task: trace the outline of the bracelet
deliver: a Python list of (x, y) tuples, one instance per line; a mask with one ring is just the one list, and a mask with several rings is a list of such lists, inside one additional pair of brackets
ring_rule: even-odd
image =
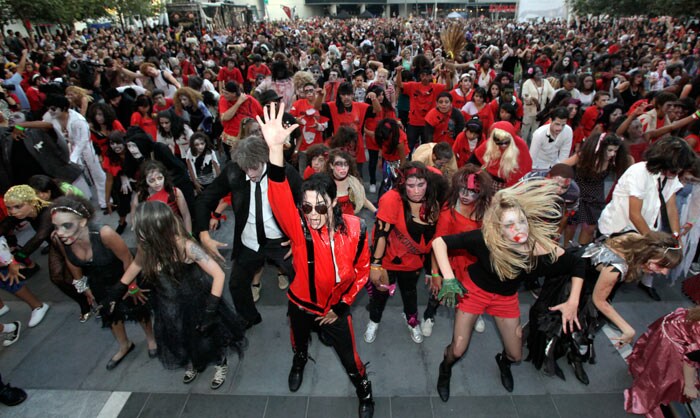
[(134, 295), (138, 294), (141, 290), (140, 288), (136, 287), (132, 289), (131, 286), (128, 290), (128, 292), (130, 295)]
[(433, 273), (432, 272), (431, 277), (438, 278), (442, 278), (442, 275), (437, 273)]
[(16, 125), (15, 124), (14, 129), (21, 131), (25, 131), (27, 129), (23, 127), (18, 125)]
[(370, 266), (371, 271), (372, 270), (379, 271), (383, 271), (384, 269), (383, 267), (379, 266)]
[(700, 119), (700, 110), (698, 110), (692, 115), (693, 119), (697, 120)]
[(83, 276), (79, 279), (75, 280), (74, 279), (72, 283), (78, 293), (83, 293), (89, 289), (87, 276)]
[(213, 219), (217, 219), (217, 220), (221, 219), (222, 215), (221, 213), (216, 212), (212, 212), (211, 217)]
[(10, 262), (12, 264), (16, 264), (18, 265), (22, 263), (19, 262), (13, 257)]

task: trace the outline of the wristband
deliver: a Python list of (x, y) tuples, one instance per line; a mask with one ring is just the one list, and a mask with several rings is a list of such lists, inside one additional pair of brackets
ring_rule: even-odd
[(136, 283), (137, 282), (132, 282), (128, 287), (128, 292), (130, 295), (134, 295), (140, 292), (141, 290)]
[(217, 219), (217, 220), (221, 219), (223, 215), (220, 213), (216, 212), (212, 212), (211, 217), (213, 219)]
[(679, 240), (680, 238), (680, 233), (678, 232), (673, 232), (672, 235), (676, 240)]
[(698, 110), (692, 115), (693, 119), (697, 120), (700, 119), (700, 110)]
[(383, 267), (379, 266), (370, 266), (370, 269), (373, 270), (378, 271), (382, 271), (384, 270)]
[(15, 124), (14, 129), (21, 131), (25, 131), (27, 129), (23, 127), (18, 125), (16, 125)]
[(433, 273), (432, 272), (431, 277), (436, 278), (441, 278), (443, 277), (439, 274), (437, 273)]
[(13, 257), (11, 260), (11, 264), (15, 264), (19, 265), (21, 263), (19, 262)]

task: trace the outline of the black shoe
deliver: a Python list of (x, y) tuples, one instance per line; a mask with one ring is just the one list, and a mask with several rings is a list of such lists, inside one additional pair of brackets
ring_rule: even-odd
[(555, 375), (561, 379), (561, 380), (566, 381), (565, 375), (564, 374), (562, 370), (555, 361), (554, 366), (555, 366), (554, 373)]
[(504, 353), (500, 353), (495, 356), (498, 366), (500, 370), (500, 375), (502, 384), (508, 392), (512, 392), (514, 388), (514, 382), (512, 374), (510, 367), (513, 362), (507, 358), (507, 357)]
[(25, 268), (20, 270), (20, 273), (25, 277), (24, 281), (30, 278), (34, 275), (40, 270), (40, 266), (36, 263), (34, 263), (34, 266)]
[(288, 381), (289, 388), (291, 392), (296, 392), (300, 387), (303, 381), (303, 376), (305, 365), (308, 359), (308, 353), (295, 353), (292, 367), (289, 374)]
[(122, 357), (117, 360), (110, 359), (106, 366), (107, 371), (108, 370), (112, 370), (118, 366), (124, 358), (128, 356), (134, 349), (136, 344), (132, 343), (131, 344), (131, 345), (127, 351)]
[(362, 376), (357, 373), (350, 373), (349, 376), (353, 384), (356, 388), (356, 393), (358, 397), (359, 401), (358, 414), (359, 418), (372, 418), (374, 411), (374, 402), (373, 400), (371, 382), (368, 380), (366, 375)]
[(656, 301), (660, 301), (661, 300), (660, 296), (654, 288), (645, 285), (640, 282), (637, 286), (642, 290), (652, 299)]
[(439, 373), (437, 385), (437, 391), (441, 400), (446, 403), (449, 400), (450, 392), (451, 366), (446, 365), (443, 359), (439, 367)]
[(123, 222), (125, 223), (119, 223), (116, 229), (116, 231), (120, 236), (125, 231), (127, 226), (127, 222)]
[(589, 385), (589, 379), (586, 372), (583, 368), (581, 359), (574, 357), (570, 352), (567, 357), (569, 364), (573, 367), (574, 373), (577, 379), (585, 385)]
[(246, 325), (245, 328), (246, 330), (252, 328), (253, 326), (258, 324), (262, 322), (262, 318), (260, 314), (259, 314), (252, 320), (250, 320), (246, 321)]
[(4, 384), (4, 385), (0, 383), (0, 402), (7, 406), (15, 406), (25, 401), (27, 397), (27, 395), (25, 391), (19, 388), (12, 387), (8, 384)]

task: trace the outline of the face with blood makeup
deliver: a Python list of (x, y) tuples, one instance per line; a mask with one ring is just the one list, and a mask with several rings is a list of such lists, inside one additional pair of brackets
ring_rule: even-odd
[(501, 218), (501, 232), (506, 241), (512, 243), (516, 246), (521, 246), (527, 242), (529, 234), (529, 225), (527, 219), (520, 209), (515, 208), (514, 208), (503, 211)]
[(349, 162), (343, 158), (339, 157), (335, 157), (335, 158), (331, 165), (332, 169), (332, 173), (335, 180), (344, 180), (347, 176), (349, 172)]
[(87, 219), (79, 216), (71, 212), (63, 211), (58, 210), (52, 213), (51, 219), (56, 234), (63, 244), (72, 246), (79, 237), (83, 228), (87, 226)]

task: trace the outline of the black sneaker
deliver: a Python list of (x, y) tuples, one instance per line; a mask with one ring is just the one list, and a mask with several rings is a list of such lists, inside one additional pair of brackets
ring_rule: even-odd
[(125, 223), (119, 223), (116, 229), (116, 231), (120, 236), (125, 231), (127, 226), (127, 222), (123, 222)]
[(660, 301), (661, 300), (660, 296), (656, 290), (652, 287), (647, 286), (643, 284), (640, 282), (637, 286), (642, 290), (652, 299), (656, 301)]
[(34, 263), (34, 266), (30, 267), (24, 267), (26, 268), (20, 270), (20, 273), (25, 277), (24, 281), (30, 278), (34, 275), (40, 270), (40, 266), (36, 263)]
[(25, 401), (27, 397), (27, 395), (25, 391), (19, 388), (10, 387), (9, 383), (4, 385), (0, 386), (0, 402), (8, 406), (15, 406)]

